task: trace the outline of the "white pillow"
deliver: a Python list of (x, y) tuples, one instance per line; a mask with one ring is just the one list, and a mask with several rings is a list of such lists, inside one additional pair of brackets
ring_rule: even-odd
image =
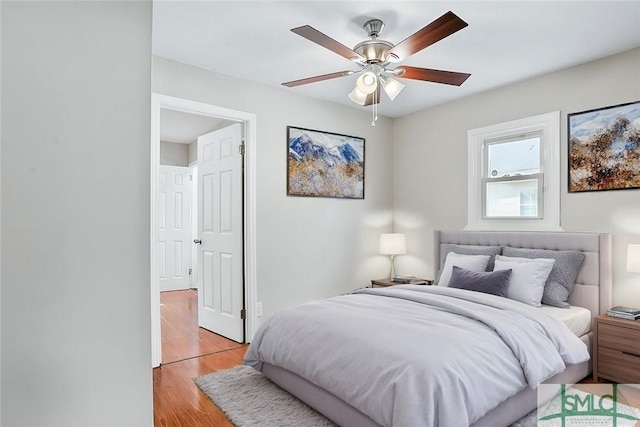
[(545, 283), (555, 263), (555, 259), (545, 258), (530, 258), (510, 257), (497, 255), (495, 259), (495, 264), (494, 271), (501, 270), (512, 269), (509, 285), (507, 292), (507, 298), (519, 301), (534, 306), (541, 306), (541, 300), (543, 295)]
[(465, 255), (449, 252), (447, 255), (445, 262), (439, 277), (438, 284), (440, 286), (448, 286), (452, 273), (453, 266), (457, 266), (464, 269), (476, 272), (484, 272), (488, 264), (490, 257), (489, 255)]

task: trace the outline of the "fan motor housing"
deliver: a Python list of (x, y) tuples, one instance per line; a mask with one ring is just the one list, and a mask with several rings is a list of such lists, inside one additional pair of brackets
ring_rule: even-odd
[(394, 44), (384, 40), (374, 39), (376, 40), (368, 40), (360, 43), (355, 46), (353, 50), (357, 53), (361, 55), (366, 58), (366, 63), (371, 64), (380, 63), (385, 61), (386, 57), (385, 53), (390, 49), (394, 47)]

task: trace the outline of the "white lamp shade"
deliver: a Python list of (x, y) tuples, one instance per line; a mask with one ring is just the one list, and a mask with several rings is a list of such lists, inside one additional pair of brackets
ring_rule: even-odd
[(406, 240), (404, 234), (390, 233), (388, 234), (381, 234), (379, 244), (379, 253), (385, 255), (399, 255), (406, 254)]
[(355, 87), (351, 93), (349, 93), (349, 98), (356, 104), (364, 106), (365, 103), (368, 95), (358, 89), (358, 87)]
[(394, 78), (388, 77), (384, 83), (383, 87), (385, 92), (389, 97), (393, 101), (397, 96), (406, 86)]
[(630, 272), (640, 273), (640, 244), (628, 244), (627, 261), (627, 271)]
[(359, 90), (365, 94), (371, 94), (376, 91), (377, 87), (377, 78), (375, 74), (371, 71), (367, 71), (358, 78), (356, 82), (356, 86)]

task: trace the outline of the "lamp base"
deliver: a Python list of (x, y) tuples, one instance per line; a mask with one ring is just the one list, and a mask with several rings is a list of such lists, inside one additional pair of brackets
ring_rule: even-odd
[(392, 279), (397, 276), (396, 275), (394, 261), (394, 255), (390, 255), (391, 263), (390, 273), (389, 278)]

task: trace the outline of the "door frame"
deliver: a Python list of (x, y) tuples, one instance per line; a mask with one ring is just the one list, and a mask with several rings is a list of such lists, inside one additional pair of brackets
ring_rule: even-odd
[(245, 124), (244, 191), (243, 211), (244, 215), (244, 233), (243, 246), (245, 279), (244, 284), (244, 305), (247, 313), (245, 321), (245, 341), (250, 342), (257, 328), (257, 320), (255, 309), (257, 294), (256, 251), (256, 115), (254, 114), (152, 92), (151, 107), (150, 175), (151, 196), (150, 201), (150, 229), (151, 325), (152, 367), (160, 366), (162, 356), (161, 339), (160, 292), (157, 274), (158, 270), (157, 258), (158, 234), (157, 211), (158, 171), (160, 160), (160, 109), (169, 109), (198, 115), (218, 117)]

